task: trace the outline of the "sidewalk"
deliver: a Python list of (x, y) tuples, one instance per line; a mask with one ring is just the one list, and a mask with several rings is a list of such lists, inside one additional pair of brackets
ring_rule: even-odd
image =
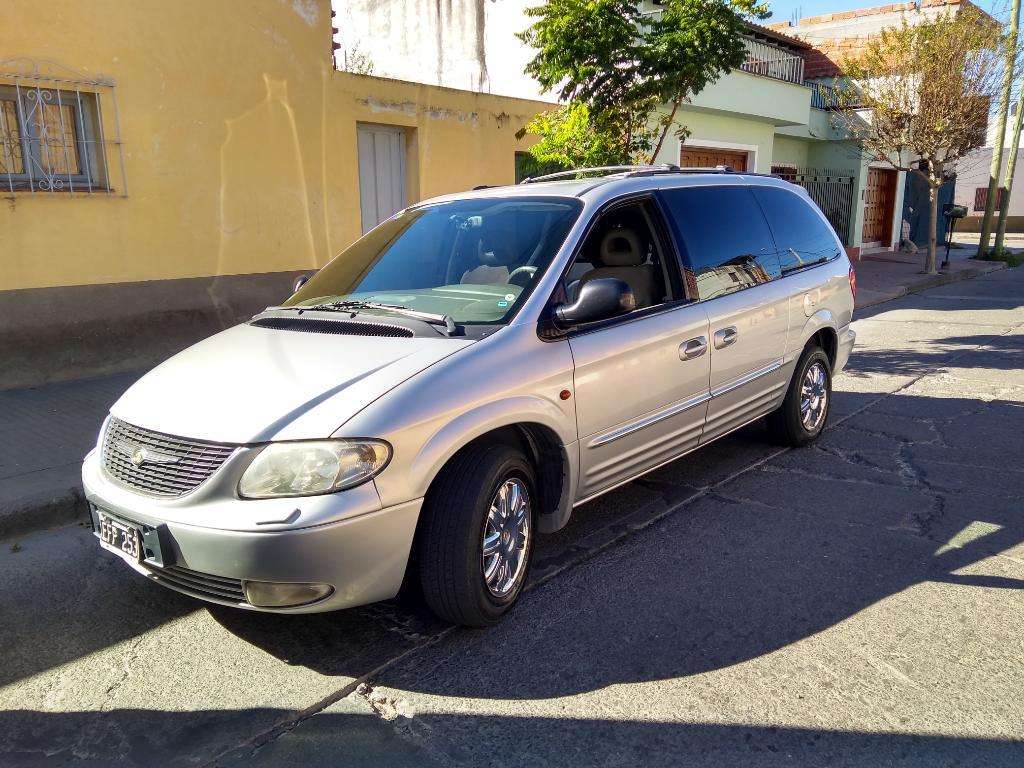
[[(81, 459), (94, 446), (100, 425), (111, 405), (139, 376), (140, 372), (87, 380), (63, 382), (31, 388), (0, 391), (0, 539), (12, 539), (32, 531), (53, 527), (84, 518), (87, 511), (80, 484)], [(972, 247), (951, 250), (951, 270), (937, 276), (921, 275), (923, 254), (882, 253), (864, 256), (854, 263), (858, 285), (857, 307), (861, 308), (887, 301), (937, 285), (978, 276), (1004, 267), (1003, 263), (973, 261), (968, 258), (976, 252)]]
[[(891, 300), (932, 287), (975, 277), (1005, 268), (1004, 262), (978, 261), (971, 258), (977, 253), (977, 245), (962, 244), (950, 249), (950, 267), (933, 276), (922, 274), (924, 253), (908, 254), (888, 251), (862, 254), (859, 260), (853, 262), (857, 278), (858, 293), (855, 308), (860, 309)], [(940, 264), (944, 257), (945, 247), (938, 249), (937, 258)]]

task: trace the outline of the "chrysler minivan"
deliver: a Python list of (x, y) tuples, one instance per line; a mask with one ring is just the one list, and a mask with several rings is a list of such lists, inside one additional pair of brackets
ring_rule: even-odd
[(179, 353), (141, 378), (113, 406), (82, 474), (99, 543), (159, 584), (214, 603), (285, 614), (334, 610), (394, 597), (404, 583), (417, 584), (429, 608), (447, 621), (470, 626), (490, 626), (508, 611), (523, 590), (537, 536), (565, 527), (574, 508), (764, 416), (777, 439), (796, 447), (817, 439), (829, 418), (832, 375), (845, 365), (853, 345), (854, 275), (841, 242), (804, 189), (773, 177), (664, 167), (597, 169), (599, 176), (577, 172), (427, 200), (394, 214), (322, 268), (280, 304)]

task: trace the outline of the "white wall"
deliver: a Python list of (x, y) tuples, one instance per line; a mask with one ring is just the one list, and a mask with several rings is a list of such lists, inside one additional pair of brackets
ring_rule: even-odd
[[(955, 192), (955, 202), (967, 206), (969, 216), (981, 216), (982, 212), (974, 211), (975, 190), (982, 187), (987, 188), (988, 184), (992, 149), (988, 147), (977, 150), (962, 160), (957, 169), (957, 178)], [(1013, 216), (1024, 216), (1024, 150), (1019, 149), (1008, 215)], [(1009, 147), (1003, 153), (1004, 170), (1009, 154)]]
[(534, 53), (515, 36), (531, 24), (523, 11), (536, 4), (536, 0), (332, 0), (341, 48), (335, 53), (339, 69), (359, 72), (358, 63), (369, 64), (373, 75), (465, 90), (549, 101), (557, 101), (554, 94), (542, 92), (538, 83), (522, 72)]

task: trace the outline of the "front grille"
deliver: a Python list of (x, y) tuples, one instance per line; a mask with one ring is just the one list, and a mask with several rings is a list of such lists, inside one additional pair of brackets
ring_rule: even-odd
[(111, 417), (102, 442), (102, 464), (108, 475), (125, 486), (145, 493), (163, 497), (179, 497), (193, 490), (215, 472), (238, 446), (177, 437), (140, 428)]
[(185, 592), (191, 595), (202, 598), (211, 598), (236, 603), (242, 603), (246, 602), (244, 591), (240, 580), (197, 572), (180, 566), (169, 566), (162, 568), (148, 568), (154, 579), (167, 585)]

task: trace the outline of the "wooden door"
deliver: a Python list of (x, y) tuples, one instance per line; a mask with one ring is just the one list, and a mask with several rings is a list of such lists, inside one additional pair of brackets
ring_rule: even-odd
[(737, 172), (745, 172), (747, 168), (747, 153), (742, 151), (684, 146), (681, 150), (680, 157), (680, 163), (681, 167), (702, 168), (714, 168), (718, 166), (726, 166)]
[(888, 247), (892, 244), (892, 231), (897, 172), (890, 169), (869, 168), (864, 197), (864, 217), (862, 238), (863, 244), (878, 243)]
[(406, 168), (404, 129), (392, 126), (359, 124), (357, 130), (361, 218), (363, 234), (406, 206), (405, 180)]

